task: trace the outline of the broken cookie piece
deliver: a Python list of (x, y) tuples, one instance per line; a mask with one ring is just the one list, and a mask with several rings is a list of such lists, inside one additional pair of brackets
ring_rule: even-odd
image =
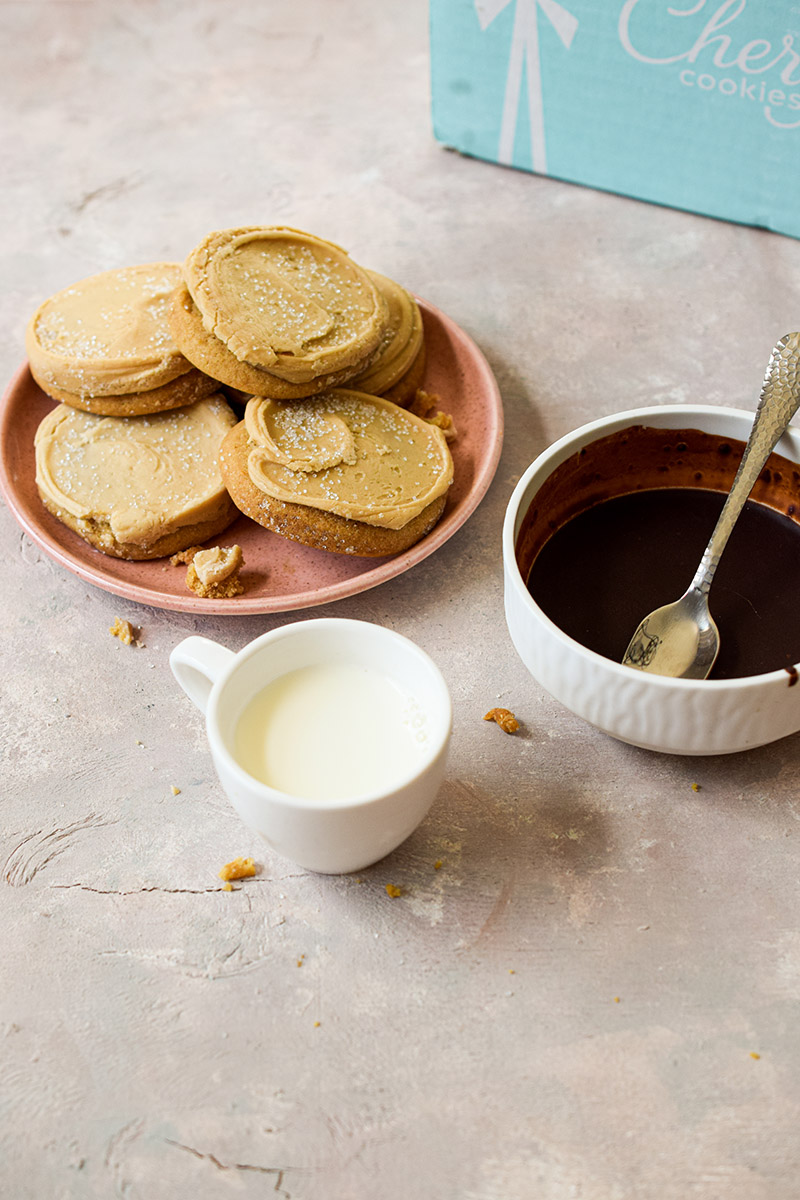
[(451, 441), (455, 439), (457, 435), (457, 430), (451, 416), (441, 411), (436, 411), (434, 415), (427, 418), (428, 423), (436, 426), (441, 429), (444, 434), (446, 441)]
[(171, 565), (188, 565), (193, 559), (195, 555), (202, 550), (202, 546), (196, 545), (182, 550), (172, 555), (169, 560)]
[(219, 878), (226, 882), (240, 879), (255, 876), (257, 872), (255, 863), (253, 858), (249, 857), (239, 857), (226, 864), (218, 873)]
[(120, 640), (124, 645), (136, 645), (138, 640), (138, 632), (129, 621), (116, 617), (113, 625), (109, 627), (109, 632)]
[(505, 708), (493, 708), (485, 714), (483, 719), (489, 721), (493, 721), (505, 732), (510, 734), (516, 732), (519, 728), (519, 722), (511, 711)]
[(425, 420), (431, 412), (436, 408), (439, 400), (439, 395), (432, 393), (428, 393), (421, 388), (417, 388), (413, 399), (407, 407), (408, 411)]
[(245, 589), (239, 577), (239, 572), (244, 562), (240, 545), (235, 545), (228, 547), (214, 547), (196, 552), (189, 563), (186, 579), (187, 588), (202, 598), (228, 598), (241, 594)]
[(447, 442), (452, 441), (457, 435), (457, 431), (451, 416), (438, 409), (439, 398), (438, 394), (425, 392), (422, 388), (417, 388), (414, 399), (408, 407), (408, 411), (442, 430)]

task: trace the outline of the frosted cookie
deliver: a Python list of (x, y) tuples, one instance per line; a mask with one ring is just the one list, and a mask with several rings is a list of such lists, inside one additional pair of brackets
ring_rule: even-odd
[(206, 540), (222, 531), (239, 515), (226, 490), (218, 466), (219, 449), (225, 435), (237, 420), (222, 396), (214, 395), (187, 407), (153, 415), (116, 418), (87, 413), (63, 404), (51, 411), (40, 424), (35, 437), (36, 483), (43, 504), (57, 519), (104, 554), (127, 559), (149, 559), (170, 555)]
[(56, 387), (40, 379), (35, 370), (31, 368), (32, 375), (41, 388), (54, 399), (85, 411), (104, 416), (129, 416), (146, 415), (188, 405), (219, 390), (219, 383), (190, 365), (190, 369), (184, 374), (169, 382), (149, 391), (116, 396), (81, 396)]
[(255, 521), (292, 540), (337, 553), (371, 556), (394, 554), (414, 544), (436, 524), (442, 514), (453, 475), (452, 458), (442, 431), (384, 399), (347, 389), (337, 389), (322, 396), (290, 403), (254, 398), (246, 406), (245, 419), (225, 436), (220, 458), (224, 481), (236, 505)]
[(39, 386), (54, 398), (89, 411), (100, 411), (106, 397), (124, 398), (129, 410), (141, 413), (188, 403), (208, 392), (209, 385), (177, 348), (169, 328), (168, 314), (173, 291), (180, 281), (179, 264), (154, 263), (103, 272), (81, 281), (44, 301), (32, 316), (26, 331), (26, 349), (32, 373)]
[(373, 271), (368, 271), (387, 302), (388, 318), (383, 337), (371, 364), (351, 380), (349, 386), (356, 390), (382, 396), (404, 407), (410, 404), (423, 380), (425, 367), (425, 351), (423, 325), (420, 309), (414, 297), (398, 283)]
[(266, 396), (280, 400), (300, 399), (336, 387), (348, 381), (364, 364), (360, 363), (346, 369), (319, 377), (301, 384), (288, 382), (264, 369), (239, 360), (216, 336), (204, 327), (203, 320), (185, 284), (180, 284), (175, 292), (170, 305), (169, 320), (172, 335), (185, 357), (201, 371), (221, 384), (239, 402), (252, 396)]
[(232, 228), (210, 234), (189, 255), (184, 265), (184, 280), (204, 326), (239, 361), (265, 371), (289, 383), (307, 384), (323, 376), (365, 365), (381, 343), (387, 320), (386, 300), (372, 278), (338, 246), (308, 233), (278, 226)]

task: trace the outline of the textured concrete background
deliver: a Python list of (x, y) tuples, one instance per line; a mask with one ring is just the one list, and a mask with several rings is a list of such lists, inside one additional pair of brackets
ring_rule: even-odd
[[(381, 621), (418, 641), (442, 667), (455, 698), (455, 730), (448, 779), (428, 819), (401, 849), (358, 877), (315, 877), (262, 850), (235, 816), (215, 782), (200, 717), (173, 683), (166, 658), (181, 637), (199, 631), (235, 649), (287, 617), (197, 618), (137, 606), (86, 585), (41, 554), (0, 507), (4, 784), (0, 809), (0, 1196), (41, 1200), (279, 1197), (303, 1200), (425, 1196), (462, 1200), (794, 1200), (800, 1190), (800, 817), (798, 737), (741, 756), (700, 761), (653, 755), (615, 742), (572, 718), (530, 681), (504, 630), (499, 533), (505, 505), (517, 478), (540, 449), (578, 423), (633, 405), (695, 400), (752, 407), (773, 340), (800, 324), (800, 243), (467, 160), (436, 145), (430, 128), (426, 4), (354, 0), (30, 2), (0, 5), (3, 93), (0, 350), (6, 380), (22, 360), (24, 323), (44, 296), (102, 268), (183, 256), (210, 230), (242, 223), (289, 223), (339, 241), (358, 261), (397, 278), (449, 314), (477, 340), (495, 369), (504, 397), (508, 436), (497, 476), (481, 508), (444, 548), (403, 576), (359, 597), (303, 613)], [(220, 891), (219, 866), (237, 854), (255, 854), (264, 871), (233, 894)], [(498, 701), (515, 710), (524, 728), (512, 738), (480, 718)], [(126, 648), (107, 632), (116, 615), (142, 627), (144, 647)]]

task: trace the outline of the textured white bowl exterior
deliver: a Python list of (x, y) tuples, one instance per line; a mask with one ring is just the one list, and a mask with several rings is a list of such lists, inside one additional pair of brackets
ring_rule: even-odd
[[(529, 594), (515, 559), (516, 538), (531, 501), (553, 469), (583, 446), (627, 426), (642, 424), (666, 428), (699, 428), (709, 433), (747, 441), (754, 414), (739, 410), (706, 406), (666, 406), (632, 410), (588, 424), (559, 440), (539, 456), (520, 479), (507, 508), (503, 532), (505, 608), (509, 632), (519, 656), (536, 681), (569, 710), (615, 738), (646, 749), (682, 755), (715, 755), (748, 750), (800, 731), (800, 685), (790, 686), (790, 674), (782, 670), (735, 680), (682, 680), (647, 674), (613, 662), (585, 648), (562, 632), (542, 611)], [(778, 444), (776, 451), (795, 462), (800, 462), (800, 431), (791, 428)]]

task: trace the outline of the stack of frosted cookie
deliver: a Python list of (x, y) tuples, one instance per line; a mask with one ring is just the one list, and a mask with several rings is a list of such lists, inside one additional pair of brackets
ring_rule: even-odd
[(44, 505), (56, 518), (104, 554), (129, 559), (149, 559), (169, 555), (217, 535), (239, 517), (222, 480), (217, 458), (222, 439), (236, 419), (215, 381), (198, 370), (179, 351), (170, 333), (167, 312), (182, 273), (178, 264), (158, 263), (102, 272), (46, 299), (33, 315), (27, 328), (26, 345), (31, 371), (39, 386), (59, 404), (42, 420), (35, 438), (37, 488)]
[(32, 376), (46, 394), (73, 407), (105, 416), (144, 415), (183, 406), (220, 389), (218, 384), (187, 361), (176, 345), (169, 329), (168, 314), (174, 292), (182, 277), (179, 263), (155, 263), (101, 272), (46, 299), (31, 317), (26, 333), (26, 348)]
[(226, 436), (221, 453), (222, 476), (237, 507), (255, 521), (289, 539), (337, 553), (374, 557), (397, 553), (418, 541), (440, 519), (454, 470), (443, 431), (403, 408), (415, 397), (424, 372), (425, 352), (422, 319), (416, 300), (402, 286), (355, 263), (342, 248), (307, 233), (283, 227), (247, 227), (212, 233), (186, 258), (183, 285), (175, 292), (170, 325), (177, 344), (190, 361), (246, 399), (245, 418)]
[[(43, 420), (36, 437), (37, 486), (48, 511), (104, 553), (130, 559), (169, 556), (216, 536), (241, 512), (285, 537), (337, 553), (376, 556), (405, 550), (431, 529), (441, 516), (454, 471), (445, 433), (416, 412), (426, 358), (423, 325), (418, 304), (404, 287), (355, 263), (341, 247), (307, 233), (278, 226), (227, 229), (209, 234), (180, 265), (162, 263), (103, 272), (44, 301), (30, 321), (26, 341), (33, 378), (60, 405)], [(223, 396), (246, 405), (244, 419), (238, 422)]]
[(285, 401), (302, 399), (346, 384), (404, 405), (412, 400), (424, 374), (425, 352), (422, 319), (416, 300), (400, 284), (358, 266), (343, 249), (330, 242), (301, 231), (273, 226), (230, 229), (209, 234), (185, 260), (182, 283), (174, 294), (170, 317), (173, 338), (189, 362), (242, 397), (257, 395)]

